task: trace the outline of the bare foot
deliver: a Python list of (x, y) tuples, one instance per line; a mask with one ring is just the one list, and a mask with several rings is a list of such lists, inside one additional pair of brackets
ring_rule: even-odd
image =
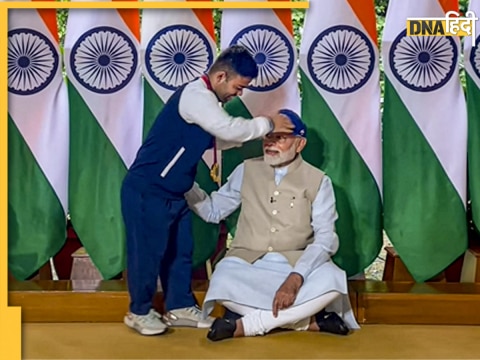
[(244, 332), (243, 323), (241, 319), (237, 319), (236, 322), (236, 329), (233, 335), (235, 337), (242, 337), (244, 336)]
[(320, 329), (316, 321), (315, 316), (312, 316), (310, 320), (310, 322), (309, 326), (308, 331), (313, 331), (318, 332)]

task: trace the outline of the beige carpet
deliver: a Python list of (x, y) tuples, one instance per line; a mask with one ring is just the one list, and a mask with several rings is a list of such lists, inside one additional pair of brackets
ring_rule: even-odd
[(262, 337), (234, 339), (213, 343), (205, 339), (206, 331), (194, 329), (175, 329), (164, 335), (153, 337), (144, 337), (127, 328), (121, 323), (28, 323), (23, 325), (23, 359), (215, 359), (245, 359), (249, 358), (264, 359), (317, 359), (321, 358), (380, 359), (480, 359), (480, 327), (465, 326), (397, 325), (369, 325), (349, 336), (343, 337), (317, 333), (279, 332)]

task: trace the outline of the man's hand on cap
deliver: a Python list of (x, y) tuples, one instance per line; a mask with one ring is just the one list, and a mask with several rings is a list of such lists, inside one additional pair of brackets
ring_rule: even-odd
[(273, 128), (272, 132), (291, 133), (293, 132), (294, 126), (288, 117), (282, 114), (278, 113), (274, 114), (271, 118), (273, 124)]

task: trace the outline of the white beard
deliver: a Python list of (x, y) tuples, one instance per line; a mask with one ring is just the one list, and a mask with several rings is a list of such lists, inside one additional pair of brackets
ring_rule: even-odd
[[(291, 146), (288, 150), (284, 151), (280, 151), (280, 150), (274, 147), (264, 148), (264, 160), (268, 165), (273, 166), (277, 166), (281, 164), (289, 162), (294, 159), (297, 153), (296, 152), (295, 146)], [(266, 150), (274, 150), (280, 152), (276, 155), (270, 155), (266, 153)]]

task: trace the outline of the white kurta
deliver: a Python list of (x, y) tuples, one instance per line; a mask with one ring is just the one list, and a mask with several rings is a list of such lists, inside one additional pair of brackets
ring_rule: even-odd
[[(353, 314), (349, 299), (346, 273), (331, 261), (331, 256), (338, 250), (338, 239), (334, 230), (334, 223), (337, 218), (333, 188), (329, 178), (325, 175), (312, 207), (312, 225), (314, 232), (314, 242), (308, 246), (293, 268), (285, 257), (279, 253), (272, 252), (251, 264), (237, 257), (231, 256), (226, 257), (218, 263), (210, 281), (210, 285), (203, 304), (203, 309), (205, 317), (212, 311), (216, 301), (226, 300), (252, 307), (265, 310), (271, 310), (274, 296), (279, 287), (292, 271), (303, 275), (304, 281), (293, 306), (301, 304), (332, 291), (336, 291), (343, 294), (327, 307), (327, 311), (334, 311), (341, 316), (349, 328), (354, 329), (359, 328)], [(209, 197), (196, 185), (185, 195), (189, 206), (205, 221), (216, 223), (228, 216), (241, 205), (241, 189), (243, 178), (244, 167), (242, 163), (233, 171), (226, 184)], [(288, 166), (283, 168), (275, 169), (275, 181), (278, 185), (288, 171)]]

